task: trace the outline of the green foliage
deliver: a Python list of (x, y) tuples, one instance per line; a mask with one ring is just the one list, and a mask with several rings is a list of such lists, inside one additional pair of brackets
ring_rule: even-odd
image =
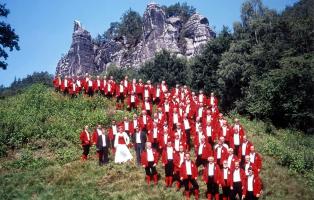
[(24, 149), (26, 150), (23, 150), (19, 159), (6, 163), (4, 166), (5, 169), (11, 169), (34, 170), (41, 169), (53, 164), (53, 162), (40, 157), (39, 158), (35, 158), (30, 150)]
[[(15, 30), (8, 24), (4, 21), (0, 21), (0, 59), (1, 57), (0, 64), (0, 68), (5, 69), (7, 68), (7, 64), (4, 60), (8, 59), (8, 55), (6, 51), (4, 50), (8, 47), (10, 51), (16, 50), (20, 50), (20, 48), (18, 44), (19, 38), (17, 34), (16, 36)], [(6, 18), (8, 15), (10, 11), (7, 9), (5, 4), (0, 4), (0, 18)]]
[[(98, 122), (104, 125), (108, 125), (112, 116), (110, 109), (114, 107), (112, 102), (104, 98), (97, 97), (92, 99), (83, 97), (79, 97), (74, 99), (67, 98), (53, 92), (52, 88), (48, 88), (42, 85), (34, 85), (21, 94), (2, 100), (1, 99), (0, 119), (1, 117), (0, 125), (2, 132), (0, 136), (1, 155), (3, 156), (7, 151), (9, 149), (19, 148), (28, 143), (36, 141), (41, 138), (48, 139), (52, 139), (49, 147), (55, 147), (56, 149), (60, 147), (67, 147), (79, 144), (78, 135), (84, 125), (95, 126)], [(58, 140), (54, 140), (54, 138), (58, 138)]]
[[(115, 22), (111, 23), (109, 29), (103, 34), (103, 38), (104, 42), (107, 42), (113, 39), (117, 39), (122, 40), (126, 39), (126, 43), (132, 47), (137, 45), (140, 40), (141, 37), (143, 32), (142, 29), (142, 18), (139, 13), (130, 9), (129, 10), (125, 12), (121, 18), (121, 22)], [(100, 40), (101, 42), (97, 42), (99, 43), (103, 42), (102, 41), (102, 37), (98, 37), (96, 41)]]
[(186, 2), (181, 4), (179, 2), (172, 5), (168, 6), (162, 6), (163, 10), (164, 9), (166, 17), (172, 17), (177, 16), (181, 18), (184, 24), (189, 18), (189, 17), (193, 15), (196, 11), (196, 10), (193, 6), (189, 6)]
[(219, 91), (217, 70), (222, 57), (222, 53), (228, 50), (232, 39), (232, 36), (230, 32), (227, 27), (224, 27), (218, 37), (208, 42), (204, 49), (203, 53), (195, 58), (190, 67), (192, 71), (191, 86), (194, 90), (198, 90), (203, 89), (208, 94), (213, 91), (217, 92)]
[(171, 87), (174, 87), (176, 83), (181, 84), (185, 84), (189, 83), (189, 76), (187, 62), (185, 59), (176, 57), (176, 55), (171, 55), (171, 53), (166, 51), (167, 50), (162, 50), (161, 52), (157, 53), (153, 60), (146, 63), (140, 68), (139, 73), (143, 76), (145, 80), (151, 80), (153, 84), (154, 83), (161, 83), (162, 80), (165, 80), (167, 84)]

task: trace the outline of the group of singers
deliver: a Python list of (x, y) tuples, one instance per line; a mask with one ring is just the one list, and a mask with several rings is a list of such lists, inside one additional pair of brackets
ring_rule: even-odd
[[(177, 85), (169, 91), (165, 81), (153, 86), (149, 80), (145, 85), (142, 80), (129, 82), (127, 77), (118, 83), (114, 82), (113, 77), (101, 79), (97, 76), (94, 80), (88, 73), (84, 78), (76, 77), (64, 77), (63, 81), (60, 76), (54, 79), (54, 85), (57, 90), (66, 94), (75, 95), (81, 92), (89, 96), (96, 94), (103, 95), (109, 98), (116, 97), (117, 101), (117, 109), (121, 109), (126, 102), (128, 109), (141, 109), (140, 117), (135, 114), (132, 119), (125, 118), (120, 122), (113, 121), (107, 130), (99, 124), (91, 135), (88, 125), (80, 134), (83, 150), (82, 159), (86, 161), (91, 144), (96, 146), (100, 165), (107, 163), (110, 148), (115, 155), (115, 163), (121, 163), (126, 162), (134, 158), (128, 149), (133, 146), (136, 153), (137, 164), (145, 169), (147, 185), (152, 181), (158, 185), (158, 177), (156, 166), (160, 160), (165, 170), (165, 187), (171, 187), (174, 181), (178, 192), (184, 185), (186, 198), (189, 199), (192, 193), (197, 200), (199, 196), (198, 174), (202, 171), (202, 179), (207, 186), (206, 198), (218, 200), (221, 196), (223, 200), (232, 199), (258, 199), (262, 192), (262, 184), (259, 175), (262, 168), (262, 160), (260, 154), (256, 152), (252, 143), (248, 139), (244, 129), (237, 118), (233, 124), (229, 124), (218, 108), (218, 101), (213, 92), (208, 98), (201, 89), (197, 95), (186, 86)], [(196, 155), (194, 162), (191, 155)]]

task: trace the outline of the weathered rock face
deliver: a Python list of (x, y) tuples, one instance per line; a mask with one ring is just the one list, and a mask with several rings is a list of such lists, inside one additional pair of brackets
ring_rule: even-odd
[(215, 37), (215, 33), (210, 29), (208, 19), (198, 14), (192, 15), (185, 25), (180, 17), (173, 17), (167, 18), (163, 9), (157, 4), (149, 3), (143, 17), (143, 35), (136, 47), (130, 48), (124, 38), (121, 38), (109, 41), (99, 46), (93, 44), (92, 39), (88, 31), (84, 30), (79, 22), (75, 20), (71, 47), (69, 51), (58, 63), (56, 72), (65, 75), (81, 75), (85, 73), (99, 73), (105, 70), (109, 65), (113, 64), (119, 67), (138, 67), (146, 61), (154, 57), (156, 53), (164, 49), (181, 56), (191, 57), (200, 53), (202, 46), (208, 42), (211, 38)]
[(82, 28), (80, 22), (76, 21), (74, 23), (74, 31), (72, 37), (72, 43), (69, 51), (68, 52), (58, 63), (56, 71), (61, 74), (66, 75), (74, 75), (87, 73), (91, 73), (95, 71), (94, 54), (93, 45), (90, 33)]

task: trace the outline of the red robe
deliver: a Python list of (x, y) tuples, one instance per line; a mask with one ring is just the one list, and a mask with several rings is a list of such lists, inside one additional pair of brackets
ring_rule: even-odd
[[(147, 150), (144, 150), (141, 155), (141, 164), (146, 167), (148, 166), (147, 154)], [(154, 162), (157, 166), (158, 160), (158, 158), (159, 156), (157, 151), (153, 149), (152, 152), (153, 150)]]
[[(183, 180), (188, 178), (186, 167), (186, 162), (188, 161), (184, 161), (180, 169), (180, 178), (183, 179)], [(191, 162), (191, 172), (192, 172), (191, 174), (193, 179), (197, 179), (198, 173), (197, 167), (196, 166), (194, 162), (193, 161), (189, 161)]]

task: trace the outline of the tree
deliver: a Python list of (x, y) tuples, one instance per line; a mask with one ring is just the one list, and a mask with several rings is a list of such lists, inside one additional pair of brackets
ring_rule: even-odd
[(128, 11), (124, 13), (121, 19), (121, 22), (118, 27), (118, 32), (119, 36), (125, 36), (127, 40), (127, 43), (131, 45), (131, 46), (135, 46), (139, 41), (143, 33), (142, 26), (142, 18), (139, 13), (130, 9)]
[(181, 18), (184, 24), (196, 11), (196, 9), (192, 6), (190, 6), (186, 3), (182, 3), (181, 5), (178, 1), (178, 3), (171, 5), (167, 7), (168, 6), (163, 6), (164, 11), (165, 9), (166, 18), (176, 16), (181, 17)]
[(222, 54), (229, 49), (230, 44), (232, 40), (232, 35), (227, 27), (223, 27), (223, 29), (218, 35), (218, 37), (208, 42), (203, 51), (201, 55), (195, 58), (191, 65), (192, 73), (192, 78), (191, 87), (196, 90), (204, 89), (206, 93), (210, 94), (210, 92), (214, 91), (218, 92), (218, 78), (217, 71)]
[[(11, 28), (11, 26), (3, 21), (0, 21), (0, 64), (0, 68), (6, 69), (7, 68), (7, 64), (5, 61), (8, 57), (8, 55), (6, 51), (5, 50), (7, 47), (11, 51), (15, 50), (13, 49), (19, 50), (20, 48), (18, 44), (19, 39), (18, 35), (15, 34), (15, 30)], [(5, 18), (8, 16), (9, 12), (10, 11), (6, 8), (4, 7), (7, 5), (3, 4), (0, 4), (0, 17)]]
[(187, 84), (188, 82), (188, 75), (187, 71), (188, 69), (187, 65), (186, 60), (181, 58), (177, 58), (176, 55), (171, 55), (171, 53), (165, 50), (160, 51), (162, 52), (157, 53), (154, 59), (153, 60), (146, 63), (144, 65), (139, 71), (140, 75), (142, 75), (146, 80), (150, 80), (154, 83), (159, 83), (164, 80), (165, 80), (170, 87), (174, 87), (177, 83), (180, 84)]

